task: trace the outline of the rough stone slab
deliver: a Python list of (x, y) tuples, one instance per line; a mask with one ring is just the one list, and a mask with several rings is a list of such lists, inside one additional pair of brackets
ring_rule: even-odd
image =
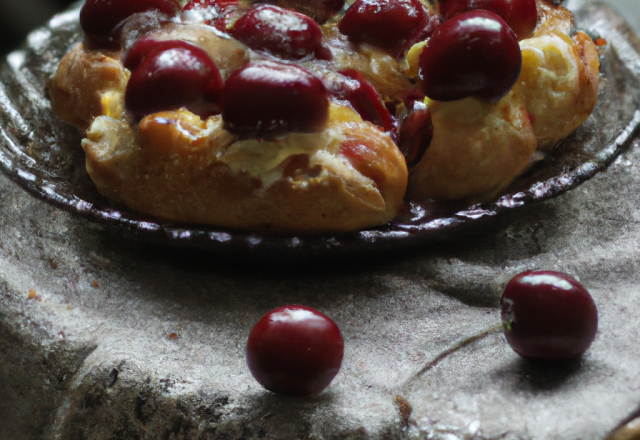
[[(336, 267), (270, 268), (225, 263), (214, 256), (175, 251), (123, 240), (30, 197), (2, 176), (0, 180), (0, 272), (1, 284), (0, 365), (0, 439), (267, 438), (525, 438), (600, 439), (640, 404), (640, 353), (637, 318), (640, 307), (640, 224), (638, 147), (634, 147), (606, 172), (559, 199), (503, 217), (491, 232), (464, 242), (442, 246), (401, 260)], [(578, 362), (553, 369), (523, 361), (509, 349), (497, 332), (460, 349), (420, 375), (415, 374), (453, 344), (489, 328), (500, 318), (495, 306), (505, 282), (513, 274), (532, 267), (562, 270), (577, 275), (593, 294), (600, 311), (600, 332), (591, 350)], [(244, 364), (244, 343), (251, 325), (267, 310), (286, 303), (306, 303), (332, 316), (346, 336), (345, 367), (329, 389), (315, 398), (287, 399), (263, 391), (253, 380)], [(395, 401), (400, 394), (413, 409), (407, 430)], [(40, 299), (28, 299), (28, 290), (35, 290)]]
[[(435, 246), (412, 255), (369, 261), (284, 268), (224, 261), (213, 255), (168, 249), (129, 241), (32, 198), (2, 175), (0, 180), (0, 440), (315, 438), (542, 439), (601, 439), (638, 409), (640, 402), (640, 356), (638, 315), (640, 308), (640, 151), (638, 141), (605, 172), (560, 198), (501, 216), (491, 230), (463, 241)], [(600, 331), (590, 351), (577, 361), (557, 366), (526, 362), (510, 350), (499, 333), (490, 333), (439, 359), (451, 347), (492, 327), (500, 319), (496, 305), (506, 281), (518, 272), (535, 268), (559, 270), (577, 275), (593, 294), (600, 311)], [(264, 391), (251, 377), (244, 362), (244, 345), (250, 328), (267, 310), (288, 303), (302, 303), (319, 309), (338, 322), (347, 343), (343, 368), (329, 389), (317, 396), (303, 399), (283, 398)], [(38, 296), (29, 300), (30, 289)]]

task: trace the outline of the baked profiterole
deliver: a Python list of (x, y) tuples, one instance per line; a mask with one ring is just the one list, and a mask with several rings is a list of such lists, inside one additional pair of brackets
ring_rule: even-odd
[(88, 172), (100, 193), (135, 210), (176, 221), (253, 230), (311, 233), (351, 231), (387, 223), (397, 215), (405, 200), (449, 199), (486, 200), (494, 196), (531, 165), (535, 150), (547, 151), (588, 118), (596, 103), (599, 69), (598, 51), (584, 32), (572, 33), (572, 15), (567, 9), (538, 0), (440, 0), (434, 4), (412, 0), (358, 0), (343, 11), (343, 0), (276, 0), (265, 3), (231, 0), (87, 0), (79, 16), (86, 37), (62, 61), (48, 88), (54, 111), (63, 119), (86, 133), (83, 142)]

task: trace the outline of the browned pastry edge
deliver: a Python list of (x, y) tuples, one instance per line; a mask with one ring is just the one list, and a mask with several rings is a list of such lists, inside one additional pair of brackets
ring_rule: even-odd
[[(395, 217), (402, 203), (407, 181), (407, 171), (404, 159), (389, 136), (371, 124), (353, 119), (331, 121), (332, 130), (339, 132), (340, 142), (330, 141), (326, 147), (304, 153), (291, 154), (263, 176), (250, 174), (247, 170), (233, 170), (232, 154), (244, 154), (238, 140), (223, 129), (219, 117), (203, 121), (185, 111), (159, 113), (143, 119), (137, 132), (121, 121), (106, 117), (98, 117), (87, 134), (83, 146), (87, 154), (87, 168), (99, 191), (107, 197), (124, 203), (133, 209), (176, 221), (255, 230), (312, 233), (333, 231), (344, 232), (387, 223)], [(354, 146), (357, 154), (344, 154), (343, 146)], [(268, 178), (269, 173), (277, 175), (273, 182)]]
[(83, 131), (87, 129), (95, 117), (103, 114), (102, 97), (106, 92), (123, 93), (130, 74), (124, 69), (120, 60), (120, 52), (98, 50), (94, 51), (87, 50), (83, 43), (79, 43), (63, 58), (57, 71), (48, 85), (48, 90), (53, 110), (61, 119)]

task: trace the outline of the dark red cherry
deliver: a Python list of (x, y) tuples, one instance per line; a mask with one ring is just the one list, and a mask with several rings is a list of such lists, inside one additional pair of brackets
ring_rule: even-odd
[[(126, 19), (119, 25), (114, 33), (117, 39), (112, 40), (113, 43), (117, 42), (120, 48), (126, 51), (140, 39), (145, 37), (145, 35), (158, 31), (169, 23), (171, 18), (164, 14), (156, 10), (153, 10), (135, 14)], [(87, 38), (90, 44), (94, 42), (91, 38)]]
[(297, 305), (290, 305), (277, 308), (268, 313), (259, 320), (250, 333), (247, 344), (247, 361), (249, 369), (256, 380), (268, 390), (286, 395), (303, 396), (317, 394), (327, 387), (339, 371), (343, 357), (343, 341), (338, 327), (330, 318), (311, 308)]
[(279, 136), (289, 132), (316, 132), (322, 130), (327, 122), (329, 105), (328, 92), (321, 80), (304, 68), (288, 64), (265, 61), (263, 62), (251, 63), (233, 73), (227, 80), (225, 85), (222, 116), (226, 127), (231, 132), (244, 137), (254, 137), (258, 138)]
[(111, 39), (117, 40), (117, 28), (125, 19), (137, 13), (153, 10), (156, 10), (169, 16), (177, 14), (180, 10), (180, 6), (176, 0), (86, 0), (80, 12), (80, 23), (84, 33), (97, 41), (107, 41)]
[(551, 271), (527, 271), (516, 276), (507, 284), (501, 300), (501, 314), (506, 340), (516, 352), (526, 357), (549, 359), (564, 359), (575, 358), (588, 349), (595, 337), (598, 324), (597, 308), (590, 294), (575, 278), (563, 273)]
[(487, 10), (495, 13), (501, 17), (507, 23), (520, 39), (524, 38), (532, 34), (537, 24), (538, 17), (536, 4), (536, 0), (441, 0), (439, 4), (440, 11), (445, 20), (464, 12), (479, 9)]
[[(151, 50), (139, 63), (131, 75), (126, 89), (125, 100), (126, 107), (139, 118), (159, 111), (177, 109), (183, 107), (204, 118), (220, 112), (220, 105), (224, 84), (216, 65), (203, 50), (189, 43), (181, 41), (159, 42), (158, 46), (166, 46), (159, 50)], [(153, 43), (142, 43), (146, 45), (153, 47)], [(137, 51), (130, 58), (137, 58)]]
[(423, 26), (418, 28), (406, 39), (404, 43), (390, 52), (398, 58), (405, 56), (412, 46), (425, 40), (431, 36), (434, 31), (441, 23), (441, 18), (439, 14), (430, 12), (427, 20)]
[(392, 52), (403, 46), (406, 40), (415, 32), (424, 28), (429, 23), (429, 13), (419, 0), (357, 0), (345, 13), (338, 26), (339, 31), (355, 42), (365, 42)]
[(323, 23), (340, 11), (344, 5), (345, 0), (270, 0), (266, 1), (262, 0), (248, 0), (252, 3), (269, 3), (284, 8), (293, 10), (304, 14), (310, 17), (320, 23)]
[(251, 8), (235, 22), (230, 31), (231, 35), (252, 49), (260, 51), (265, 51), (284, 59), (291, 60), (297, 60), (315, 56), (321, 49), (322, 32), (317, 23), (306, 15), (290, 10), (271, 5), (256, 5)]
[(188, 21), (200, 21), (212, 26), (223, 32), (227, 32), (226, 25), (226, 16), (237, 8), (238, 0), (192, 0), (183, 7), (183, 19), (188, 18)]
[(433, 127), (431, 115), (426, 106), (422, 100), (416, 100), (411, 102), (411, 109), (408, 115), (402, 121), (397, 138), (398, 147), (404, 156), (408, 166), (413, 166), (419, 163), (431, 142), (433, 135)]
[(380, 96), (375, 89), (364, 77), (359, 71), (352, 69), (348, 69), (337, 72), (345, 77), (343, 81), (337, 83), (332, 92), (334, 96), (340, 100), (347, 101), (359, 114), (363, 120), (371, 122), (381, 127), (386, 131), (392, 130), (395, 122), (389, 111), (386, 107)]
[(143, 38), (136, 41), (132, 47), (125, 53), (122, 59), (123, 65), (126, 68), (131, 71), (135, 70), (146, 57), (156, 52), (178, 47), (184, 47), (193, 48), (194, 46), (188, 43), (178, 40), (166, 40), (164, 41), (147, 38)]
[(419, 84), (425, 95), (434, 100), (449, 101), (475, 96), (495, 102), (507, 94), (517, 79), (521, 68), (522, 57), (518, 41), (514, 33), (500, 17), (492, 12), (481, 10), (475, 10), (454, 16), (437, 27), (419, 58)]
[(235, 8), (238, 4), (238, 0), (191, 0), (184, 6), (183, 11), (192, 11), (204, 9), (210, 9), (217, 13), (223, 13), (231, 8)]

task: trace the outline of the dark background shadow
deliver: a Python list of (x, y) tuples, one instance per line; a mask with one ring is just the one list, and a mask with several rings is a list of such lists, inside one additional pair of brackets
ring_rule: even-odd
[(0, 55), (4, 56), (7, 53), (18, 46), (24, 39), (29, 32), (35, 28), (45, 24), (54, 14), (67, 8), (74, 1), (70, 0), (21, 0), (17, 1), (2, 0), (0, 3)]

